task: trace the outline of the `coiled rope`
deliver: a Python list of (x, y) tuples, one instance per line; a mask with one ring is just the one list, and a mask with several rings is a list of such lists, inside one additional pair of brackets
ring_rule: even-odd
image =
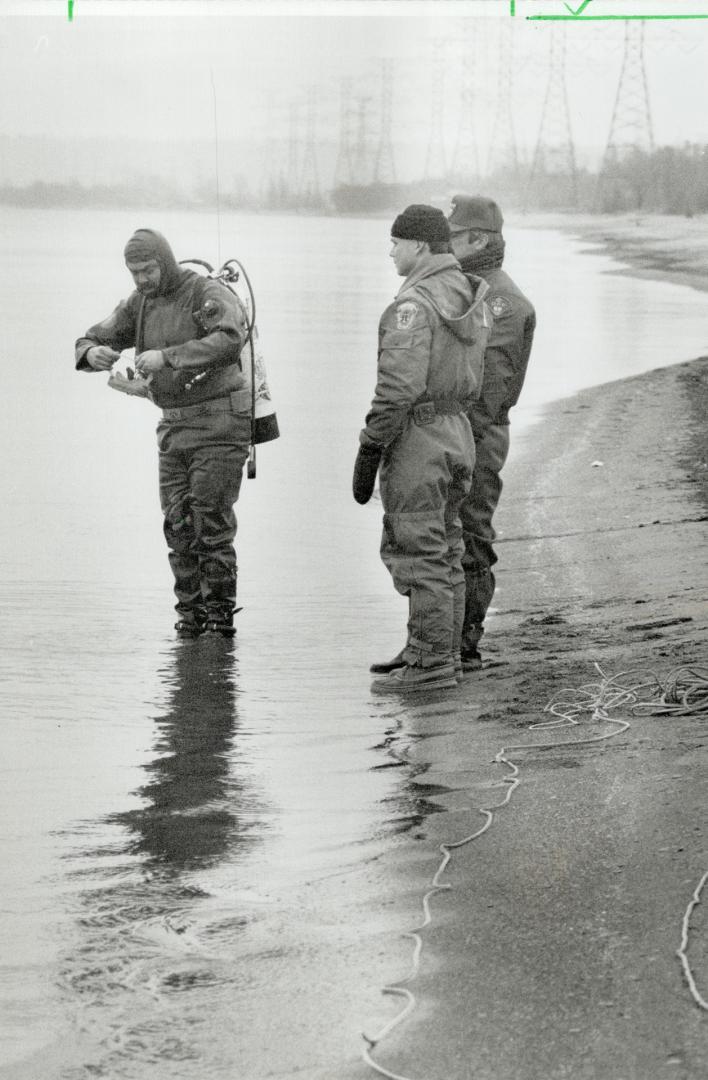
[[(494, 813), (508, 804), (515, 789), (521, 782), (519, 767), (507, 756), (512, 752), (601, 743), (618, 735), (632, 727), (629, 722), (610, 715), (611, 710), (624, 709), (632, 714), (661, 715), (685, 715), (708, 714), (708, 668), (679, 667), (668, 675), (663, 683), (655, 673), (647, 680), (630, 685), (621, 685), (620, 681), (635, 673), (628, 671), (609, 678), (595, 662), (600, 681), (558, 691), (543, 709), (555, 719), (531, 725), (529, 730), (549, 730), (579, 725), (581, 716), (614, 725), (611, 731), (579, 739), (511, 744), (500, 749), (493, 759), (494, 763), (503, 765), (511, 771), (499, 781), (506, 789), (502, 800), (487, 807), (474, 808), (485, 818), (480, 828), (457, 842), (440, 843), (441, 861), (422, 900), (423, 921), (402, 936), (414, 941), (410, 971), (404, 978), (383, 988), (382, 993), (404, 999), (404, 1007), (372, 1037), (362, 1034), (366, 1045), (362, 1052), (363, 1061), (387, 1080), (413, 1080), (389, 1070), (373, 1059), (372, 1051), (413, 1012), (417, 999), (408, 986), (418, 975), (423, 944), (421, 933), (432, 921), (430, 902), (436, 893), (452, 889), (452, 885), (441, 880), (455, 850), (470, 844), (489, 829), (494, 819)], [(690, 993), (698, 1006), (708, 1011), (708, 1003), (699, 992), (687, 955), (691, 913), (700, 901), (701, 894), (708, 881), (708, 870), (698, 883), (682, 920), (681, 944), (677, 952)]]

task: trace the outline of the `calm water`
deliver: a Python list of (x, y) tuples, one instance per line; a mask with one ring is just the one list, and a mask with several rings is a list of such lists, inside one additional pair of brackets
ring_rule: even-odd
[[(0, 797), (3, 802), (0, 1076), (19, 1080), (295, 1078), (339, 1080), (366, 1074), (356, 1063), (362, 1025), (380, 1016), (381, 950), (409, 923), (393, 905), (385, 855), (400, 849), (424, 811), (387, 751), (408, 717), (405, 708), (370, 697), (367, 663), (399, 646), (406, 613), (377, 557), (380, 506), (356, 507), (349, 492), (358, 432), (374, 386), (377, 317), (399, 283), (388, 258), (388, 222), (223, 216), (220, 255), (244, 261), (256, 289), (261, 330), (283, 438), (258, 450), (258, 479), (245, 482), (239, 507), (240, 619), (237, 642), (174, 642), (171, 587), (158, 513), (153, 406), (108, 391), (104, 377), (73, 374), (73, 339), (130, 289), (119, 252), (135, 226), (162, 228), (180, 257), (219, 258), (214, 217), (189, 214), (13, 212), (1, 208), (4, 382), (0, 403), (4, 467), (1, 584), (0, 696), (5, 720)], [(677, 287), (602, 274), (614, 265), (556, 233), (508, 229), (508, 267), (538, 306), (539, 330), (519, 424), (528, 421), (539, 404), (584, 386), (702, 354), (708, 345), (708, 297)]]

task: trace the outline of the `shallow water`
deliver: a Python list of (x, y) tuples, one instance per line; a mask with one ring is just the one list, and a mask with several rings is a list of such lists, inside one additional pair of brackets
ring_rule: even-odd
[[(359, 428), (373, 391), (377, 316), (396, 288), (384, 221), (223, 216), (221, 254), (243, 260), (256, 288), (260, 326), (283, 438), (258, 450), (258, 478), (245, 483), (238, 510), (242, 605), (237, 641), (173, 641), (170, 582), (158, 510), (152, 405), (106, 391), (105, 377), (73, 374), (73, 339), (129, 290), (119, 253), (129, 233), (147, 220), (170, 238), (179, 256), (217, 257), (214, 219), (208, 215), (2, 211), (5, 384), (0, 406), (5, 476), (2, 521), (0, 697), (5, 724), (1, 793), (5, 826), (2, 862), (0, 1075), (15, 1079), (190, 1078), (259, 1080), (271, 1075), (344, 1080), (358, 1049), (363, 1014), (378, 1007), (381, 953), (408, 924), (391, 895), (386, 858), (431, 808), (413, 794), (388, 748), (407, 719), (407, 709), (369, 696), (368, 662), (399, 647), (406, 613), (378, 559), (380, 505), (355, 506), (349, 490)], [(604, 274), (615, 265), (557, 233), (508, 229), (508, 267), (538, 306), (539, 330), (519, 423), (529, 422), (538, 404), (585, 386), (706, 352), (708, 298), (683, 288)]]

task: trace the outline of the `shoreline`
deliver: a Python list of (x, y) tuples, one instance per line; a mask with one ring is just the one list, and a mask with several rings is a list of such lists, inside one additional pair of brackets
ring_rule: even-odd
[(697, 215), (691, 218), (669, 215), (630, 213), (614, 215), (596, 215), (577, 213), (533, 213), (526, 215), (510, 215), (508, 223), (517, 228), (555, 229), (595, 246), (586, 254), (607, 254), (619, 263), (615, 273), (683, 285), (702, 291), (708, 291), (708, 215)]
[[(378, 1046), (374, 1059), (397, 1075), (486, 1080), (661, 1080), (675, 1076), (696, 1080), (708, 1073), (705, 1017), (692, 998), (676, 954), (686, 905), (708, 865), (705, 828), (705, 714), (666, 716), (609, 705), (618, 687), (641, 685), (638, 701), (649, 695), (649, 686), (688, 666), (708, 672), (708, 434), (708, 362), (705, 357), (592, 388), (547, 406), (540, 425), (516, 435), (522, 452), (507, 466), (500, 510), (496, 610), (482, 644), (485, 669), (465, 679), (443, 714), (412, 703), (405, 723), (413, 786), (431, 792), (440, 812), (429, 815), (399, 867), (400, 895), (426, 894), (446, 844), (453, 855), (444, 875), (451, 891), (433, 895), (415, 987), (417, 1010)], [(697, 985), (708, 994), (706, 916), (696, 912), (689, 944)], [(600, 712), (579, 708), (574, 723), (557, 728), (545, 708), (557, 697), (568, 702), (595, 700)], [(498, 756), (504, 746), (518, 773), (518, 787)], [(478, 837), (486, 807), (492, 809), (491, 826)]]
[[(415, 1010), (376, 1047), (372, 1059), (394, 1076), (487, 1080), (701, 1080), (708, 1072), (705, 1014), (690, 991), (682, 965), (685, 960), (703, 998), (708, 999), (708, 918), (704, 909), (692, 912), (684, 958), (677, 955), (689, 903), (708, 866), (705, 819), (706, 709), (691, 716), (632, 711), (632, 701), (654, 700), (657, 681), (666, 687), (689, 670), (708, 676), (708, 355), (591, 387), (539, 407), (534, 424), (514, 429), (497, 521), (497, 590), (482, 647), (484, 670), (466, 678), (442, 711), (423, 702), (406, 707), (403, 757), (413, 769), (409, 783), (436, 806), (403, 854), (394, 858), (398, 899), (429, 896), (431, 921), (420, 934), (422, 945), (415, 981), (403, 981), (415, 994)], [(534, 216), (511, 226), (561, 229), (618, 260), (616, 274), (655, 278), (708, 291), (708, 220)], [(405, 964), (391, 972), (390, 986), (402, 978)], [(437, 879), (444, 850), (452, 856)]]

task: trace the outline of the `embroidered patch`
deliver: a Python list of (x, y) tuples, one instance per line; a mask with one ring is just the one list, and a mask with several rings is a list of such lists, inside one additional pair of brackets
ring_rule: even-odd
[(510, 314), (512, 311), (512, 306), (509, 300), (503, 296), (497, 295), (487, 300), (488, 305), (492, 312), (495, 318), (500, 318)]
[(418, 305), (410, 300), (400, 304), (396, 309), (397, 329), (407, 329), (413, 321), (418, 311)]

